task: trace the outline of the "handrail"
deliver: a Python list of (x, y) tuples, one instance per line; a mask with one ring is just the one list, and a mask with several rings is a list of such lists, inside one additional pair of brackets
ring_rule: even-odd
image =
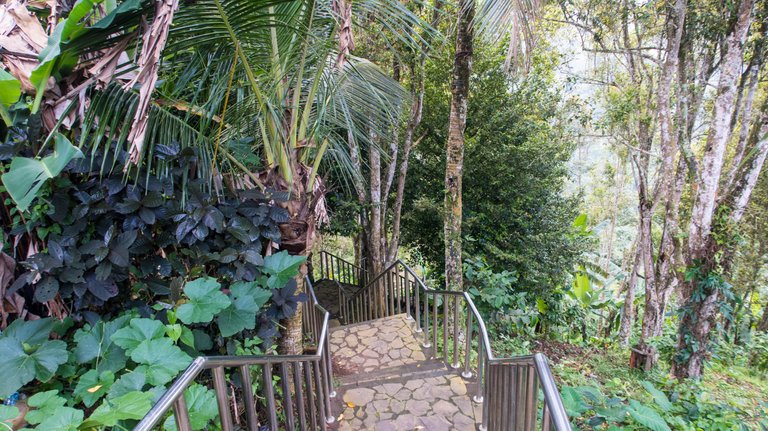
[[(477, 379), (477, 393), (472, 397), (476, 402), (483, 403), (482, 429), (493, 430), (533, 430), (537, 424), (538, 384), (545, 396), (541, 417), (542, 430), (571, 431), (569, 421), (546, 358), (543, 354), (504, 358), (495, 358), (485, 323), (470, 295), (466, 292), (430, 289), (416, 273), (399, 258), (353, 295), (347, 296), (339, 283), (340, 311), (347, 324), (389, 316), (405, 312), (408, 319), (414, 319), (417, 333), (423, 332), (423, 346), (433, 349), (433, 357), (438, 358), (440, 349), (445, 363), (455, 369), (461, 368), (460, 349), (464, 347), (462, 377), (469, 378), (475, 375)], [(466, 330), (463, 346), (459, 346), (460, 301), (466, 305)], [(475, 374), (472, 365), (473, 318), (477, 325), (479, 338)], [(438, 334), (442, 330), (442, 345), (439, 349)], [(438, 302), (442, 302), (442, 321), (438, 310)], [(454, 336), (449, 340), (448, 333), (452, 328)]]
[(348, 261), (332, 253), (322, 250), (319, 254), (319, 270), (321, 275), (321, 279), (337, 280), (350, 285), (365, 286), (368, 282), (368, 273), (366, 269)]
[[(316, 353), (307, 355), (270, 355), (212, 356), (196, 358), (161, 397), (134, 429), (134, 431), (150, 431), (160, 424), (172, 408), (178, 431), (191, 431), (188, 411), (183, 393), (204, 370), (211, 370), (223, 431), (234, 430), (224, 367), (237, 367), (242, 381), (242, 388), (251, 388), (251, 366), (260, 366), (269, 417), (269, 429), (276, 431), (280, 426), (276, 414), (276, 400), (272, 377), (273, 367), (279, 367), (282, 387), (282, 406), (286, 422), (285, 429), (292, 430), (297, 428), (295, 423), (298, 418), (300, 429), (306, 429), (309, 422), (313, 429), (326, 429), (326, 425), (335, 422), (329, 399), (335, 396), (333, 382), (329, 336), (329, 313), (318, 303), (310, 280), (306, 276), (306, 285), (310, 304), (303, 316), (303, 325), (317, 346)], [(252, 391), (244, 389), (242, 397), (246, 415), (247, 429), (253, 431), (260, 429), (256, 412), (256, 403)], [(323, 316), (319, 319), (318, 312)]]

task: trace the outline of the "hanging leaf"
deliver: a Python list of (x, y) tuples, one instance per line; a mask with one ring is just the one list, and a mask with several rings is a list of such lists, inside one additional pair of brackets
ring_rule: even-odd
[(46, 180), (58, 176), (64, 168), (72, 159), (84, 157), (82, 152), (71, 144), (67, 138), (56, 132), (54, 153), (40, 160), (32, 158), (14, 157), (11, 163), (9, 171), (2, 176), (2, 181), (8, 192), (16, 203), (19, 210), (25, 211), (29, 206)]
[(0, 68), (0, 114), (7, 125), (10, 126), (12, 122), (10, 115), (8, 112), (8, 107), (9, 107), (18, 101), (21, 94), (21, 83), (11, 74)]

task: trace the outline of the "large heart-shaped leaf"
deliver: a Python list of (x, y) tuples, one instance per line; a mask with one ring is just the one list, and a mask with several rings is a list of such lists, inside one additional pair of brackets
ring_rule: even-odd
[(259, 288), (257, 282), (239, 282), (234, 284), (230, 288), (231, 294), (233, 298), (232, 304), (219, 314), (217, 320), (222, 336), (227, 337), (231, 336), (245, 329), (255, 329), (257, 311), (268, 301), (271, 296), (271, 292), (265, 289)]
[(84, 411), (73, 408), (61, 406), (55, 410), (49, 415), (35, 428), (36, 430), (55, 431), (76, 431), (82, 422), (84, 415)]
[(212, 321), (214, 316), (226, 308), (231, 304), (231, 300), (224, 294), (220, 290), (220, 285), (214, 278), (200, 278), (187, 283), (184, 287), (184, 292), (189, 299), (187, 303), (183, 304), (178, 308), (177, 313), (178, 318), (183, 322), (188, 324), (197, 323), (206, 323)]
[(170, 339), (165, 338), (146, 341), (142, 343), (131, 352), (131, 359), (137, 363), (142, 365), (135, 370), (146, 375), (148, 384), (159, 386), (164, 385), (173, 379), (179, 372), (183, 370), (191, 363), (192, 359), (178, 347), (174, 345)]
[(81, 400), (86, 407), (92, 407), (110, 388), (115, 380), (115, 375), (110, 371), (106, 371), (99, 373), (95, 370), (90, 370), (81, 376), (74, 390), (74, 394), (77, 399)]
[(114, 343), (129, 352), (129, 353), (135, 349), (142, 343), (148, 341), (162, 338), (165, 334), (165, 327), (162, 322), (156, 320), (144, 318), (135, 318), (130, 321), (129, 326), (115, 331), (111, 338)]
[(101, 372), (107, 370), (115, 372), (125, 367), (126, 357), (123, 349), (114, 343), (111, 338), (116, 331), (126, 325), (130, 321), (131, 315), (122, 315), (108, 322), (100, 321), (92, 326), (87, 326), (79, 330), (75, 334), (74, 339), (77, 344), (74, 350), (75, 359), (81, 364), (90, 362), (98, 358), (98, 366), (97, 371)]
[(9, 171), (2, 176), (2, 182), (20, 210), (25, 211), (29, 206), (46, 180), (57, 176), (72, 159), (83, 157), (82, 152), (71, 144), (63, 135), (56, 133), (55, 138), (55, 144), (54, 153), (45, 157), (41, 160), (33, 158), (16, 157), (12, 160)]
[(34, 409), (29, 410), (25, 416), (25, 420), (31, 424), (38, 424), (44, 421), (58, 409), (66, 405), (66, 399), (60, 396), (56, 390), (52, 390), (35, 394), (27, 400), (27, 404)]
[(50, 379), (61, 364), (65, 363), (68, 357), (65, 342), (58, 340), (46, 341), (38, 346), (32, 346), (11, 337), (3, 337), (0, 341), (0, 374), (3, 378), (3, 383), (0, 387), (0, 398), (4, 398), (15, 392), (24, 385), (35, 379), (46, 381)]
[(265, 257), (263, 270), (270, 275), (267, 283), (270, 288), (274, 289), (283, 287), (288, 281), (298, 275), (300, 266), (306, 261), (306, 257), (289, 255), (287, 251), (281, 251), (281, 252)]

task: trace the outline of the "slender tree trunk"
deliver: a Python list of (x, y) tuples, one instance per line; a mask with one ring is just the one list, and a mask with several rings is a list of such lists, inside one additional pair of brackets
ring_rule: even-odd
[(641, 255), (637, 249), (635, 249), (634, 256), (632, 267), (631, 274), (627, 283), (627, 289), (620, 325), (619, 336), (620, 344), (623, 346), (628, 346), (631, 335), (632, 329), (635, 316), (634, 309), (635, 292), (641, 263)]
[(756, 328), (757, 328), (758, 331), (767, 332), (768, 332), (768, 302), (767, 300), (763, 307), (763, 311), (761, 319)]
[(470, 0), (458, 0), (458, 11), (457, 34), (451, 89), (451, 97), (448, 140), (446, 148), (445, 194), (444, 213), (445, 269), (446, 288), (450, 290), (463, 290), (462, 246), (461, 241), (462, 209), (462, 179), (464, 159), (464, 135), (467, 113), (467, 104), (473, 52), (473, 31), (474, 3)]
[[(726, 41), (726, 51), (723, 58), (710, 128), (701, 165), (698, 187), (694, 193), (688, 239), (687, 265), (691, 267), (698, 266), (705, 276), (716, 269), (712, 257), (718, 246), (712, 238), (712, 227), (727, 144), (730, 139), (730, 122), (733, 114), (737, 83), (743, 61), (743, 47), (751, 21), (754, 0), (744, 0), (739, 4), (736, 19)], [(684, 282), (682, 291), (684, 312), (681, 316), (677, 344), (678, 355), (673, 366), (673, 373), (679, 379), (701, 377), (703, 362), (708, 354), (710, 332), (719, 304), (719, 289), (699, 288), (701, 281), (695, 278)], [(696, 290), (704, 290), (695, 295)]]

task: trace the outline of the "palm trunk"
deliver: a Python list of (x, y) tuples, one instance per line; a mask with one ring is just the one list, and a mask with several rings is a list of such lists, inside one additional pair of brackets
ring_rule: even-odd
[(444, 211), (445, 273), (446, 288), (450, 290), (463, 290), (462, 246), (461, 239), (462, 211), (462, 177), (464, 160), (464, 133), (466, 125), (469, 84), (473, 51), (473, 34), (472, 23), (474, 15), (474, 3), (469, 0), (459, 0), (458, 8), (457, 36), (451, 87), (452, 94), (449, 121), (449, 133), (446, 148), (445, 192)]

